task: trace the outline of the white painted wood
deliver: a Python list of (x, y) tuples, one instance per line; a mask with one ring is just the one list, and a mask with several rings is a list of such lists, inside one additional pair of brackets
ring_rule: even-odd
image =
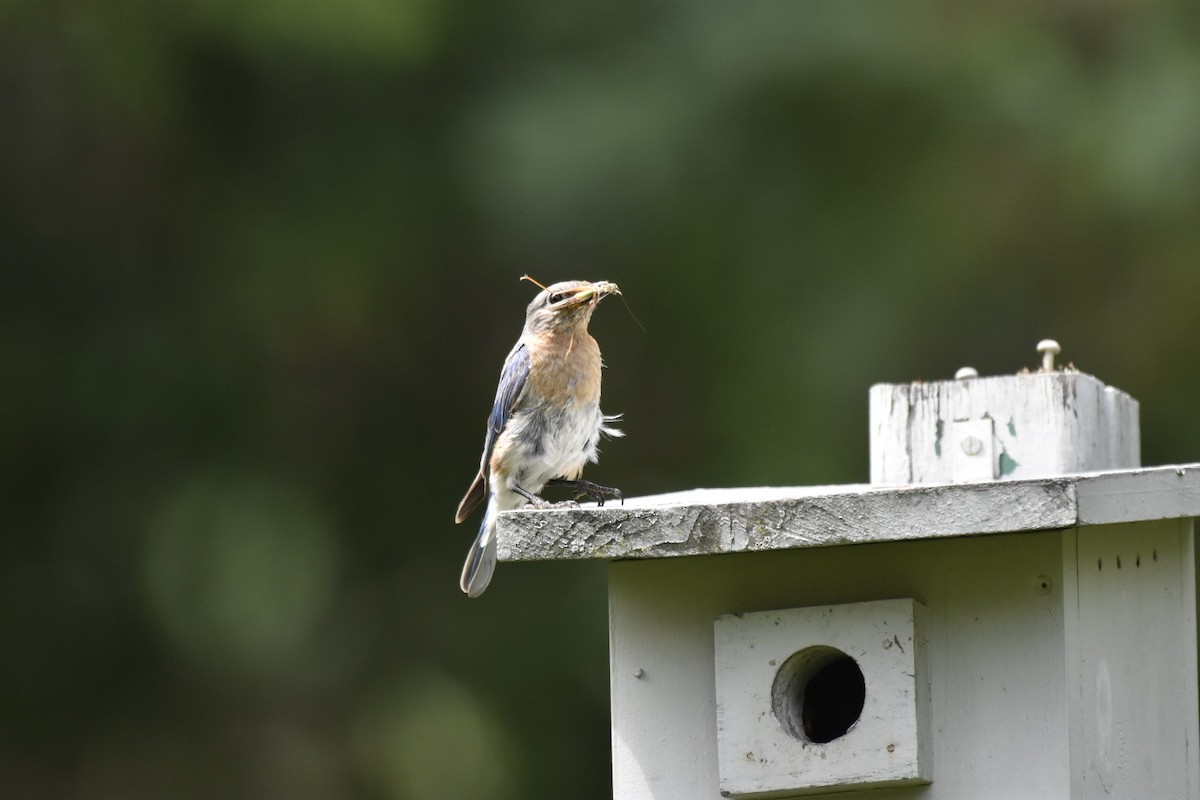
[[(1070, 797), (1070, 780), (1062, 582), (1062, 531), (744, 554), (715, 558), (685, 558), (614, 562), (610, 567), (610, 614), (614, 796), (620, 800), (716, 800), (720, 798), (713, 623), (724, 614), (913, 597), (925, 604), (932, 744), (932, 782), (929, 786), (871, 790), (871, 800), (977, 800)], [(820, 798), (846, 798), (841, 792), (815, 795)]]
[(909, 484), (942, 483), (979, 480), (985, 471), (976, 459), (962, 458), (963, 433), (958, 424), (991, 421), (993, 437), (984, 451), (992, 456), (991, 475), (999, 479), (1025, 479), (1090, 471), (1133, 468), (1140, 465), (1140, 442), (1137, 401), (1124, 392), (1107, 386), (1092, 376), (1075, 372), (1052, 372), (922, 383), (876, 385), (870, 389), (871, 483), (875, 484)]
[(869, 418), (870, 422), (869, 455), (871, 484), (901, 484), (921, 482), (914, 479), (913, 452), (925, 452), (936, 447), (936, 452), (940, 456), (942, 444), (911, 442), (912, 437), (927, 435), (932, 425), (935, 435), (938, 431), (936, 412), (932, 418), (916, 420), (911, 417), (920, 411), (928, 413), (934, 410), (929, 403), (914, 405), (912, 401), (913, 389), (908, 391), (894, 390), (887, 383), (871, 387), (869, 394)]
[(1057, 531), (729, 556), (616, 562), (610, 566), (614, 785), (618, 800), (714, 800), (720, 796), (713, 624), (720, 615), (912, 596), (926, 605), (927, 657), (931, 688), (932, 782), (928, 787), (872, 790), (871, 800), (1125, 797), (1198, 798), (1196, 655), (1193, 534), (1191, 520), (1168, 520)]
[[(910, 598), (722, 615), (714, 623), (718, 753), (721, 794), (739, 799), (928, 783), (932, 775), (923, 606)], [(804, 735), (803, 704), (795, 700), (798, 682), (806, 676), (803, 664), (833, 651), (852, 659), (861, 671), (866, 694), (857, 721), (843, 736), (819, 744)]]
[(894, 487), (855, 485), (836, 487), (787, 487), (690, 491), (628, 500), (625, 504), (592, 508), (503, 512), (498, 519), (499, 557), (506, 561), (590, 558), (626, 559), (790, 549), (1028, 531), (1163, 518), (1200, 516), (1200, 463), (1018, 481), (996, 481), (966, 484)]
[(955, 482), (988, 481), (996, 479), (998, 466), (995, 444), (994, 423), (991, 418), (977, 420), (957, 421), (951, 424), (952, 434), (948, 442), (951, 453), (952, 474)]
[(1192, 520), (1167, 520), (1079, 529), (1064, 535), (1066, 654), (1069, 717), (1071, 765), (1071, 797), (1077, 800), (1114, 797), (1193, 798), (1200, 795), (1197, 753), (1198, 705), (1193, 533)]
[(803, 490), (738, 493), (714, 492), (695, 496), (699, 502), (663, 505), (628, 505), (588, 509), (505, 512), (498, 517), (499, 555), (504, 561), (576, 558), (642, 558), (811, 547), (1063, 527), (1075, 522), (1075, 501), (1071, 484), (1047, 481), (1034, 483), (1010, 483), (877, 489), (853, 486), (859, 491), (834, 491), (808, 495)]
[(1200, 516), (1200, 465), (1190, 464), (1159, 467), (1128, 472), (1080, 476), (1075, 482), (1079, 525), (1091, 525), (1146, 520)]

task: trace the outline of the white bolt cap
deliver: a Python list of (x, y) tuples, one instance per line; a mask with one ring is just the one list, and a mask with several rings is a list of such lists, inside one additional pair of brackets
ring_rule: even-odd
[(1058, 342), (1052, 339), (1045, 339), (1038, 342), (1037, 349), (1043, 358), (1042, 371), (1051, 373), (1054, 369), (1054, 356), (1061, 352), (1061, 348)]
[(976, 369), (968, 366), (961, 367), (963, 368), (958, 369), (954, 376), (956, 380), (969, 379), (978, 377), (978, 373)]

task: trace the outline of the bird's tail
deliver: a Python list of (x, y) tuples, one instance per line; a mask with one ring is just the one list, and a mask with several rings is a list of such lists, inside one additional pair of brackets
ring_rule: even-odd
[(460, 588), (471, 598), (479, 597), (486, 589), (491, 580), (497, 561), (495, 530), (495, 515), (494, 503), (489, 503), (476, 538), (467, 556), (460, 581)]

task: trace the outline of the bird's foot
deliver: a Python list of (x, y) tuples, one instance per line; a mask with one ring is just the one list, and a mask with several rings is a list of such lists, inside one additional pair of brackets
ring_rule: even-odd
[(572, 500), (557, 502), (550, 502), (520, 487), (515, 487), (515, 491), (523, 497), (527, 502), (525, 508), (541, 509), (572, 508), (578, 508), (578, 503)]
[(589, 481), (582, 480), (552, 479), (547, 485), (570, 487), (573, 491), (573, 500), (577, 502), (586, 498), (596, 502), (598, 506), (603, 506), (607, 498), (614, 498), (620, 500), (623, 505), (623, 493), (617, 488), (603, 486)]

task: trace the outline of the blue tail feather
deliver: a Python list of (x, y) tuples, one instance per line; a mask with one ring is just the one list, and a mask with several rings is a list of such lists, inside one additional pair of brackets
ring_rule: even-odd
[(495, 535), (494, 516), (492, 509), (488, 507), (478, 533), (465, 562), (460, 582), (460, 588), (471, 598), (479, 597), (487, 588), (491, 580), (497, 560)]

